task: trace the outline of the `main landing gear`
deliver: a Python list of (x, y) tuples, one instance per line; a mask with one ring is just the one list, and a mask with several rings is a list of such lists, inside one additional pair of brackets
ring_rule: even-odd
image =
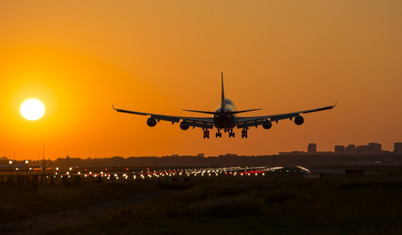
[[(235, 131), (234, 133), (233, 128), (225, 128), (224, 131), (229, 133), (229, 138), (235, 138)], [(205, 139), (209, 139), (210, 135), (209, 136), (210, 132), (208, 129), (204, 128), (203, 131), (203, 138)], [(216, 138), (221, 138), (222, 136), (221, 128), (218, 128), (218, 129), (216, 133)], [(242, 138), (247, 138), (247, 129), (243, 129), (242, 132)]]
[(242, 138), (247, 138), (248, 137), (248, 133), (247, 128), (244, 128), (242, 131)]
[(208, 129), (204, 129), (203, 137), (205, 140), (205, 138), (209, 139), (209, 130)]

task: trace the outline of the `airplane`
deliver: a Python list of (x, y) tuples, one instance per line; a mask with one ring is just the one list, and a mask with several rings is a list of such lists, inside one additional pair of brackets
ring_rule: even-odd
[(296, 125), (300, 125), (304, 123), (304, 118), (299, 114), (305, 114), (320, 111), (332, 109), (337, 106), (334, 105), (301, 111), (281, 114), (245, 117), (238, 117), (237, 114), (261, 110), (261, 108), (236, 111), (234, 104), (230, 99), (225, 98), (223, 78), (223, 71), (221, 74), (221, 100), (216, 111), (183, 110), (184, 111), (206, 114), (212, 115), (212, 117), (195, 117), (175, 116), (141, 112), (134, 111), (115, 108), (113, 104), (112, 105), (113, 109), (119, 112), (139, 115), (150, 116), (147, 120), (147, 126), (154, 127), (160, 120), (172, 122), (172, 124), (180, 122), (180, 128), (183, 130), (187, 130), (191, 127), (196, 128), (194, 127), (202, 128), (203, 132), (203, 138), (209, 139), (210, 129), (216, 128), (217, 130), (215, 136), (221, 138), (222, 134), (221, 130), (228, 133), (230, 138), (235, 136), (234, 128), (242, 129), (242, 138), (248, 138), (248, 131), (249, 127), (257, 127), (261, 125), (264, 129), (270, 129), (272, 126), (272, 122), (278, 123), (279, 120), (288, 119), (292, 120), (294, 117), (294, 122)]

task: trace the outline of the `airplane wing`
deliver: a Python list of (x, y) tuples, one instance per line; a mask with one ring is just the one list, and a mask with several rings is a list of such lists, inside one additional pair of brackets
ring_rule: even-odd
[(153, 119), (158, 122), (161, 121), (167, 121), (172, 122), (172, 124), (180, 122), (181, 120), (191, 127), (198, 127), (202, 128), (211, 129), (213, 128), (213, 118), (203, 117), (189, 117), (179, 116), (165, 115), (149, 113), (133, 111), (129, 110), (122, 109), (118, 109), (116, 108), (112, 105), (113, 109), (119, 112), (133, 114), (146, 116), (150, 116), (151, 119)]
[(321, 111), (325, 110), (332, 109), (336, 107), (336, 103), (335, 105), (323, 107), (312, 109), (295, 112), (280, 114), (262, 116), (246, 117), (238, 117), (237, 124), (237, 128), (245, 128), (253, 126), (258, 127), (256, 126), (262, 125), (265, 121), (269, 121), (273, 122), (273, 121), (277, 122), (280, 120), (284, 119), (288, 119), (292, 120), (292, 118), (296, 118), (297, 117), (301, 115), (299, 114), (304, 114)]

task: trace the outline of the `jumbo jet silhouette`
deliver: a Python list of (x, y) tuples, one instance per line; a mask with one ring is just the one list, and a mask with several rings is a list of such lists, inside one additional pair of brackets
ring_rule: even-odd
[(148, 116), (150, 116), (147, 121), (147, 126), (154, 127), (160, 120), (172, 122), (172, 124), (177, 123), (181, 121), (180, 126), (181, 130), (187, 130), (191, 127), (196, 128), (194, 127), (203, 128), (203, 138), (209, 138), (209, 129), (217, 128), (216, 137), (222, 137), (221, 129), (222, 130), (229, 133), (229, 137), (235, 137), (235, 133), (232, 128), (242, 129), (242, 138), (248, 138), (248, 128), (253, 126), (257, 127), (261, 125), (265, 129), (270, 129), (272, 126), (272, 122), (277, 122), (283, 119), (294, 119), (295, 125), (302, 125), (305, 119), (299, 114), (304, 114), (331, 109), (333, 109), (336, 105), (329, 106), (295, 112), (280, 114), (262, 116), (238, 117), (236, 114), (254, 111), (262, 109), (252, 109), (237, 111), (233, 103), (230, 99), (226, 99), (224, 93), (223, 73), (221, 73), (221, 100), (216, 111), (183, 110), (186, 111), (212, 115), (212, 117), (192, 117), (163, 115), (133, 111), (115, 108), (112, 103), (112, 108), (118, 112)]

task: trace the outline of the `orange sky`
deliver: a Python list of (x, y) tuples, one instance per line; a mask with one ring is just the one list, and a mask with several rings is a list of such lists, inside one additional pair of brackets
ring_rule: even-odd
[[(393, 142), (402, 141), (402, 106), (402, 0), (354, 1), (347, 0), (277, 1), (99, 1), (24, 1), (2, 0), (0, 6), (0, 156), (16, 155), (17, 159), (38, 159), (44, 143), (46, 147), (46, 157), (53, 159), (66, 156), (87, 158), (94, 157), (190, 154), (204, 153), (210, 155), (233, 153), (250, 155), (271, 154), (281, 151), (305, 150), (308, 143), (316, 142), (319, 150), (332, 150), (335, 144), (366, 144), (370, 142), (381, 142), (385, 149), (393, 150)], [(182, 131), (177, 124), (162, 122), (152, 129), (146, 125), (146, 117), (117, 113), (112, 110), (110, 103), (120, 108), (175, 115), (194, 115), (180, 111), (184, 108), (214, 111), (220, 99), (220, 71), (224, 71), (226, 95), (233, 100), (238, 109), (264, 108), (248, 115), (263, 115), (295, 111), (329, 105), (339, 98), (338, 107), (334, 110), (305, 115), (305, 124), (298, 126), (288, 120), (283, 120), (268, 130), (251, 128), (247, 140), (241, 139), (239, 129), (235, 139), (224, 138), (204, 140), (200, 129)], [(45, 103), (47, 112), (41, 120), (33, 122), (23, 119), (19, 113), (19, 105), (28, 98), (37, 98)]]

